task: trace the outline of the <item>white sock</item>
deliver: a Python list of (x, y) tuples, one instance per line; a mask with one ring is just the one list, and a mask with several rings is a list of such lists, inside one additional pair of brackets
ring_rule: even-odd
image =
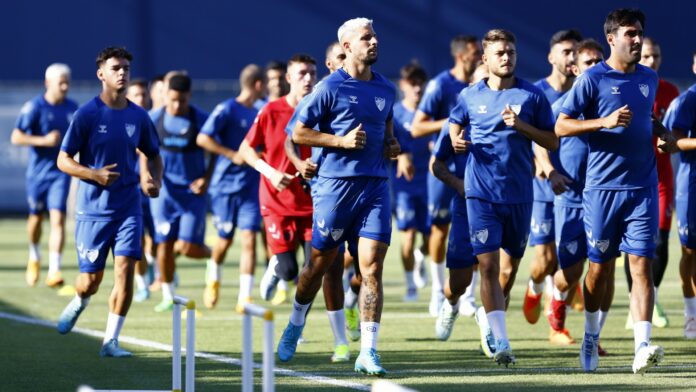
[(174, 290), (173, 283), (167, 283), (163, 282), (162, 284), (161, 282), (161, 289), (163, 297), (163, 301), (173, 301), (174, 294)]
[(246, 301), (246, 299), (251, 297), (252, 291), (253, 286), (254, 276), (250, 274), (240, 274), (239, 293), (238, 297), (240, 301)]
[(405, 273), (405, 277), (407, 289), (414, 289), (416, 288), (414, 280), (414, 272), (412, 271), (406, 271)]
[(134, 278), (136, 285), (137, 289), (140, 290), (147, 288), (147, 287), (144, 276), (138, 273), (136, 273), (134, 274)]
[(415, 248), (413, 252), (415, 264), (418, 265), (424, 262), (425, 258), (425, 256), (420, 249), (421, 248)]
[(41, 258), (40, 251), (40, 244), (36, 243), (30, 243), (29, 246), (29, 260), (31, 261), (40, 262)]
[(608, 315), (608, 311), (602, 311), (600, 308), (599, 314), (600, 312), (599, 319), (599, 323), (600, 333), (604, 326)]
[(486, 314), (487, 320), (496, 340), (508, 340), (505, 318), (505, 311), (499, 310), (495, 310)]
[(287, 291), (289, 287), (288, 281), (282, 279), (280, 280), (279, 281), (277, 287), (280, 291), (281, 290)]
[(376, 322), (364, 322), (360, 321), (361, 335), (361, 350), (372, 349), (376, 350), (378, 335), (380, 324)]
[(125, 321), (125, 317), (110, 312), (108, 316), (106, 328), (103, 341), (104, 345), (112, 339), (118, 340), (119, 335)]
[(472, 277), (471, 282), (467, 288), (466, 288), (465, 292), (462, 297), (463, 297), (465, 301), (471, 302), (475, 302), (475, 294), (477, 285), (479, 278), (479, 272), (477, 271), (473, 271), (472, 273)]
[(658, 303), (658, 287), (654, 287), (654, 303)]
[(446, 308), (450, 314), (451, 313), (457, 314), (459, 311), (460, 301), (458, 298), (456, 304), (452, 304), (447, 300), (443, 301), (443, 307), (447, 307)]
[(348, 343), (345, 332), (346, 328), (346, 324), (345, 313), (343, 309), (335, 311), (327, 311), (327, 313), (332, 330), (334, 338), (334, 345), (347, 345)]
[(80, 296), (76, 294), (77, 295), (73, 298), (72, 302), (75, 302), (79, 307), (83, 309), (86, 308), (90, 301), (90, 297), (80, 297)]
[(554, 284), (553, 289), (553, 298), (558, 301), (564, 301), (566, 300), (568, 295), (568, 291), (560, 291)]
[(293, 302), (293, 308), (291, 312), (290, 318), (289, 322), (296, 326), (301, 326), (305, 324), (305, 320), (307, 312), (311, 306), (311, 302), (307, 304), (299, 304), (295, 299)]
[(145, 253), (144, 255), (145, 255), (146, 262), (148, 265), (152, 265), (155, 261), (155, 256), (149, 253)]
[(591, 335), (598, 335), (600, 331), (600, 310), (592, 312), (585, 311), (585, 332)]
[(61, 270), (62, 254), (59, 252), (49, 252), (49, 266), (48, 273), (50, 274), (58, 272)]
[(206, 278), (206, 283), (219, 282), (221, 281), (221, 272), (222, 270), (221, 265), (216, 263), (212, 258), (207, 261)]
[(444, 262), (438, 264), (432, 261), (430, 263), (430, 269), (432, 280), (432, 289), (433, 293), (438, 292), (442, 292), (444, 287), (445, 266)]
[(651, 329), (652, 325), (650, 321), (641, 321), (635, 322), (635, 320), (633, 324), (634, 334), (634, 352), (637, 351), (641, 344), (650, 342), (651, 333)]
[(684, 297), (685, 309), (685, 316), (688, 317), (696, 317), (696, 297)]
[(355, 307), (357, 303), (358, 297), (358, 295), (354, 292), (353, 292), (352, 288), (350, 288), (345, 292), (344, 297), (344, 304), (345, 308), (351, 309)]
[(544, 288), (546, 292), (546, 295), (550, 297), (552, 294), (552, 288), (555, 286), (554, 283), (553, 275), (546, 275), (544, 282)]
[(543, 281), (540, 283), (535, 283), (531, 278), (529, 281), (528, 287), (529, 285), (530, 294), (535, 295), (539, 295), (543, 293), (545, 282)]

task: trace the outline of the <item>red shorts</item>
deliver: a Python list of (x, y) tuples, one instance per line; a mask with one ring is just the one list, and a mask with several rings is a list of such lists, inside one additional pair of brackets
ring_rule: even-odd
[(659, 229), (669, 231), (671, 227), (672, 215), (674, 208), (674, 181), (673, 172), (670, 159), (670, 155), (658, 152), (656, 155), (657, 164), (658, 184), (659, 210)]
[(264, 223), (266, 230), (266, 237), (269, 248), (273, 254), (278, 254), (296, 250), (300, 241), (311, 242), (312, 236), (312, 216), (301, 217), (289, 216), (268, 215), (263, 217)]

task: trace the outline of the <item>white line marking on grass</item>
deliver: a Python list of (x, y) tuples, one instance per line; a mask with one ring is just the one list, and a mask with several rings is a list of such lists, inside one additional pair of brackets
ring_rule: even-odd
[[(280, 368), (276, 367), (273, 372), (278, 375), (301, 378), (309, 381), (357, 390), (366, 391), (370, 391), (372, 386), (355, 382), (331, 378), (324, 376), (306, 372), (294, 371), (290, 369)], [(2, 312), (0, 312), (0, 318), (26, 324), (55, 328), (57, 323), (51, 321), (45, 320)], [(173, 347), (171, 345), (127, 336), (120, 336), (119, 341), (134, 345), (171, 352)], [(201, 352), (196, 352), (196, 357), (241, 367), (241, 360), (216, 354)], [(104, 333), (100, 331), (89, 329), (75, 327), (72, 332), (103, 339)], [(254, 363), (254, 368), (261, 368), (261, 364)], [(339, 375), (346, 375), (345, 371)], [(182, 347), (182, 352), (187, 351)]]

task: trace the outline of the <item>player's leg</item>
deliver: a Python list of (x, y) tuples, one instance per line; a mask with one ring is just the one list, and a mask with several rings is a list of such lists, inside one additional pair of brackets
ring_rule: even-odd
[(260, 209), (258, 199), (258, 193), (251, 194), (247, 192), (240, 196), (241, 201), (237, 215), (237, 225), (240, 230), (240, 285), (239, 289), (238, 302), (249, 302), (252, 297), (252, 292), (254, 284), (254, 274), (257, 260), (256, 249), (256, 242), (257, 234), (260, 230), (261, 219)]
[(348, 261), (351, 263), (353, 272), (348, 283), (348, 286), (344, 292), (344, 305), (346, 320), (346, 330), (351, 341), (358, 341), (360, 338), (360, 316), (358, 308), (358, 302), (360, 289), (362, 282), (357, 255), (357, 239), (351, 239), (339, 248), (339, 253), (343, 254), (344, 261), (344, 267)]
[[(175, 259), (174, 248), (175, 238), (169, 238), (158, 232), (155, 241), (157, 244), (157, 261), (160, 272), (160, 280), (161, 284), (162, 300), (159, 304), (155, 306), (155, 311), (160, 312), (173, 310), (173, 298), (175, 294), (174, 280), (175, 272)], [(178, 220), (176, 220), (173, 225), (172, 229), (178, 231)]]
[(403, 191), (397, 191), (395, 197), (395, 211), (397, 227), (400, 233), (400, 245), (401, 258), (405, 274), (406, 292), (403, 298), (404, 302), (412, 302), (417, 301), (418, 297), (417, 289), (414, 278), (414, 267), (415, 263), (414, 256), (414, 251), (417, 231), (415, 198), (407, 192)]
[(430, 256), (431, 294), (431, 298), (429, 304), (429, 312), (432, 317), (437, 317), (440, 307), (444, 301), (445, 265), (446, 245), (451, 219), (451, 201), (454, 195), (454, 191), (443, 183), (438, 179), (429, 173), (427, 180), (428, 192), (428, 209), (431, 226), (430, 236), (428, 244), (428, 252)]
[(48, 274), (45, 283), (50, 287), (56, 287), (61, 286), (64, 282), (61, 273), (62, 253), (63, 253), (65, 233), (65, 215), (70, 184), (70, 177), (66, 175), (62, 175), (52, 181), (48, 191), (47, 202), (49, 213), (50, 230), (48, 247), (49, 249), (49, 265)]
[(669, 320), (664, 310), (659, 301), (659, 289), (667, 267), (669, 255), (669, 235), (674, 207), (674, 197), (673, 176), (670, 169), (669, 173), (664, 175), (666, 178), (659, 178), (658, 190), (659, 208), (659, 229), (656, 241), (655, 258), (653, 262), (653, 280), (655, 287), (655, 305), (653, 315), (653, 325), (659, 328), (663, 328), (669, 326)]
[[(327, 271), (324, 277), (322, 286), (327, 313), (334, 338), (334, 351), (331, 357), (332, 363), (349, 361), (350, 357), (348, 342), (346, 335), (346, 316), (344, 310), (344, 293), (342, 289), (343, 255), (341, 252), (337, 252), (335, 260)], [(305, 243), (312, 243), (310, 239)], [(311, 235), (311, 225), (309, 234)], [(311, 248), (309, 254), (311, 254)]]
[(684, 299), (684, 311), (685, 315), (684, 336), (688, 339), (696, 339), (696, 248), (692, 248), (688, 246), (683, 245), (679, 269), (682, 291)]
[(142, 197), (143, 235), (142, 239), (143, 249), (143, 255), (137, 263), (134, 278), (136, 289), (133, 300), (137, 302), (142, 302), (150, 298), (150, 285), (156, 284), (159, 289), (159, 270), (156, 268), (155, 249), (153, 238), (155, 232), (154, 223), (150, 209), (149, 197)]
[(218, 301), (222, 275), (222, 266), (226, 257), (227, 252), (233, 243), (235, 228), (235, 220), (236, 212), (239, 207), (239, 200), (234, 195), (213, 193), (211, 196), (212, 221), (217, 231), (217, 239), (211, 250), (211, 256), (207, 263), (205, 282), (206, 286), (204, 290), (204, 305), (208, 308), (213, 308)]
[(523, 303), (523, 312), (527, 321), (533, 325), (537, 322), (541, 313), (541, 302), (545, 284), (546, 275), (552, 275), (556, 268), (556, 252), (554, 240), (554, 226), (553, 203), (534, 201), (532, 211), (530, 245), (534, 246), (535, 254), (530, 269), (530, 277)]

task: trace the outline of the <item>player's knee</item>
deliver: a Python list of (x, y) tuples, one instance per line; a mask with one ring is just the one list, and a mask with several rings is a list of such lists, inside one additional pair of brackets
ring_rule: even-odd
[(285, 252), (277, 255), (278, 263), (275, 272), (277, 276), (286, 281), (294, 280), (298, 275), (298, 271), (299, 273), (296, 257), (294, 252)]

